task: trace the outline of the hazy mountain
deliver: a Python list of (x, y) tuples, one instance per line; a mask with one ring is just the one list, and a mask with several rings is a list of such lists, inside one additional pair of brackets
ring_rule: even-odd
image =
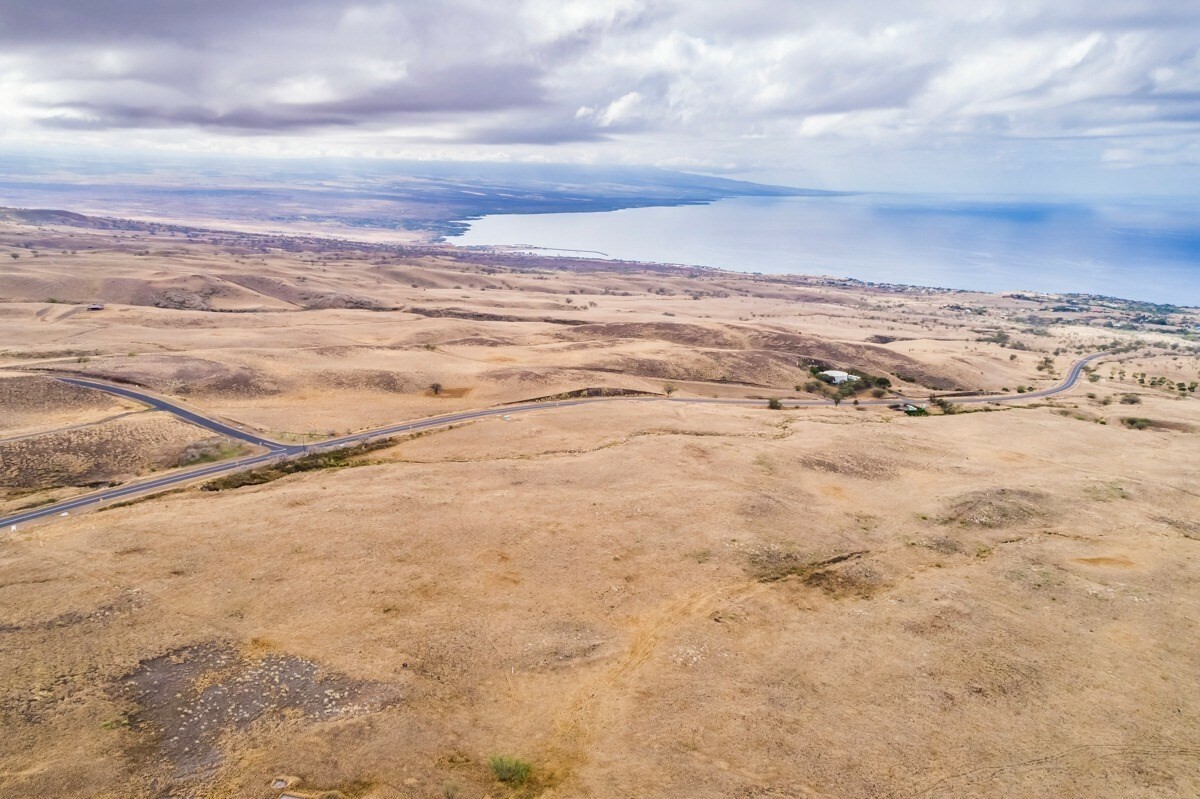
[(760, 184), (712, 176), (641, 167), (325, 159), (319, 160), (182, 157), (133, 160), (9, 156), (0, 158), (0, 205), (50, 207), (97, 214), (164, 219), (185, 222), (199, 221), (405, 230), (438, 237), (461, 229), (465, 220), (488, 214), (513, 214), (616, 210), (622, 208), (704, 203), (728, 197), (821, 195), (833, 192)]

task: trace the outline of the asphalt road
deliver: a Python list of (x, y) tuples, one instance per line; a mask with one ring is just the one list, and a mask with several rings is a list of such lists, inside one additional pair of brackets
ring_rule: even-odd
[(280, 453), (287, 453), (291, 450), (302, 449), (282, 444), (239, 429), (194, 412), (167, 400), (124, 387), (102, 382), (72, 377), (60, 377), (60, 381), (73, 385), (101, 391), (118, 396), (135, 400), (156, 409), (165, 411), (193, 424), (231, 438), (267, 448)]
[[(206, 466), (171, 473), (21, 512), (0, 520), (0, 530), (52, 516), (63, 516), (99, 505), (150, 493), (196, 481), (250, 468), (307, 452), (332, 450), (398, 434), (416, 432), (488, 417), (515, 415), (546, 409), (570, 407), (601, 402), (658, 402), (753, 406), (764, 407), (767, 401), (755, 399), (681, 398), (659, 397), (600, 397), (530, 403), (469, 411), (411, 421), (327, 440), (313, 445), (292, 445), (274, 441), (204, 416), (165, 399), (124, 387), (87, 379), (64, 377), (59, 379), (70, 384), (102, 391), (137, 401), (169, 413), (203, 428), (267, 449), (264, 453)], [(979, 404), (1019, 402), (1048, 397), (1067, 391), (1075, 385), (1087, 364), (1109, 353), (1101, 352), (1087, 356), (1074, 364), (1062, 382), (1051, 388), (1020, 394), (978, 395), (952, 398), (956, 404)], [(832, 406), (832, 400), (782, 400), (785, 408)], [(897, 398), (860, 400), (860, 405), (876, 406), (897, 404)]]

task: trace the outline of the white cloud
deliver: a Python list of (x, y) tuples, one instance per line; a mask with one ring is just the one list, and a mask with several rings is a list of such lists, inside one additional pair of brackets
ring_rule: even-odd
[[(184, 0), (169, 4), (147, 0), (60, 0), (52, 4), (16, 3), (0, 7), (0, 142), (139, 143), (149, 146), (373, 154), (420, 150), (452, 156), (664, 163), (680, 157), (691, 163), (823, 174), (858, 182), (920, 179), (934, 152), (957, 164), (1001, 161), (1034, 179), (1054, 159), (1070, 164), (1081, 186), (1104, 168), (1195, 163), (1193, 143), (1200, 132), (1200, 7), (1171, 0), (978, 0), (859, 0), (819, 4), (794, 0), (549, 0), (409, 2), (382, 0)], [(828, 169), (828, 159), (841, 159), (842, 170)]]

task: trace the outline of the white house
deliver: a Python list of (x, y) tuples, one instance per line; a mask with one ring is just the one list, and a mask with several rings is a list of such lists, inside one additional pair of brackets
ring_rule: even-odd
[(820, 376), (825, 378), (834, 385), (839, 385), (843, 383), (856, 381), (860, 379), (857, 375), (850, 374), (844, 371), (836, 370), (827, 370), (819, 373)]

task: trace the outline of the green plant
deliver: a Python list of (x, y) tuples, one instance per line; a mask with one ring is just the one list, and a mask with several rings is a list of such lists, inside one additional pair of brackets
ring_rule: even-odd
[(322, 452), (313, 452), (300, 457), (254, 470), (239, 472), (216, 478), (201, 485), (201, 491), (221, 491), (268, 483), (291, 474), (327, 469), (345, 468), (363, 464), (352, 460), (357, 457), (393, 445), (394, 441), (388, 437), (377, 441), (367, 442), (337, 450)]
[(441, 394), (443, 388), (442, 384), (438, 382), (435, 382), (430, 385), (430, 389), (436, 397)]
[(940, 409), (944, 414), (951, 415), (961, 412), (962, 407), (953, 403), (952, 403), (941, 397), (936, 397), (931, 399), (931, 403)]
[(516, 758), (504, 756), (493, 756), (488, 761), (497, 780), (510, 785), (522, 785), (528, 781), (531, 775), (532, 767), (528, 762)]
[(1153, 426), (1153, 422), (1149, 419), (1140, 417), (1127, 417), (1122, 420), (1125, 425), (1133, 429), (1140, 430), (1148, 429)]
[(771, 397), (768, 400), (767, 408), (774, 410), (781, 410), (783, 407), (782, 401), (776, 397)]
[(663, 390), (666, 395), (670, 396), (678, 390), (678, 388), (675, 384), (668, 382), (663, 385)]

